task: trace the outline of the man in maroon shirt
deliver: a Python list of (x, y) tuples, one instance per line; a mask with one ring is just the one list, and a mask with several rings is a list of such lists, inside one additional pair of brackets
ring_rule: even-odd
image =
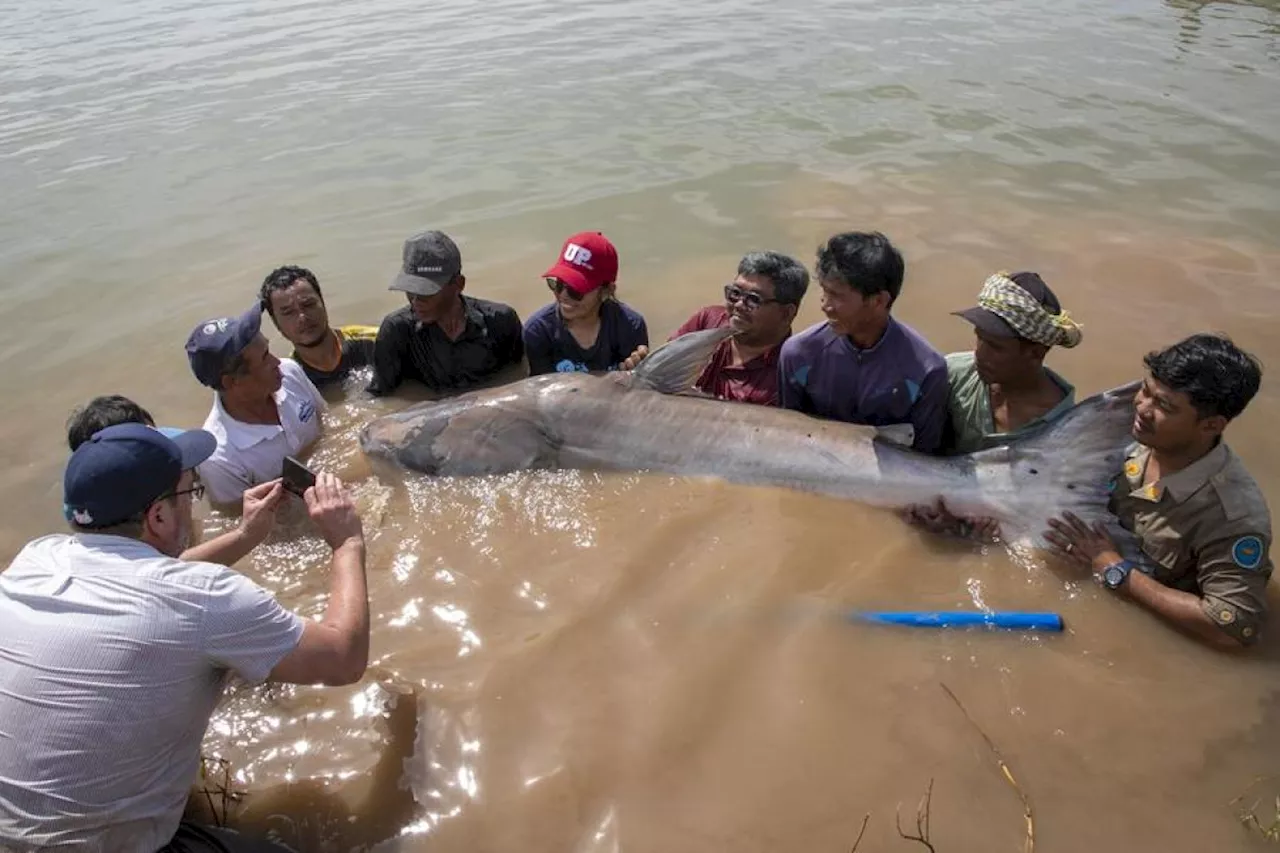
[[(695, 384), (697, 389), (720, 399), (775, 406), (778, 400), (778, 359), (781, 346), (791, 333), (791, 324), (808, 287), (809, 273), (797, 260), (776, 252), (749, 252), (741, 260), (735, 280), (724, 287), (724, 305), (708, 306), (698, 311), (672, 335), (671, 339), (696, 331), (732, 325), (739, 333), (720, 344)], [(641, 346), (622, 366), (631, 370), (649, 351)]]

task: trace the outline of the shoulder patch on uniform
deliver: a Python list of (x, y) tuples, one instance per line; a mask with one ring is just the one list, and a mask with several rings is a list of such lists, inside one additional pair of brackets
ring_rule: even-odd
[(792, 382), (802, 387), (806, 386), (810, 370), (810, 365), (803, 365), (796, 370), (792, 375)]
[(1259, 536), (1249, 535), (1238, 538), (1231, 548), (1232, 560), (1243, 569), (1252, 570), (1260, 566), (1264, 558), (1264, 544)]

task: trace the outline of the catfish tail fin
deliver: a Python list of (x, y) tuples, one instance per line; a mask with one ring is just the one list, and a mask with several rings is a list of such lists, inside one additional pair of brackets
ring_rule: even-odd
[(1049, 519), (1070, 511), (1087, 523), (1112, 520), (1107, 508), (1113, 481), (1121, 472), (1126, 448), (1132, 442), (1131, 431), (1134, 414), (1134, 397), (1141, 383), (1136, 381), (1092, 396), (1079, 403), (1065, 415), (1031, 436), (998, 449), (973, 454), (975, 461), (988, 454), (1003, 455), (1010, 467), (1015, 505), (1006, 509), (1013, 528), (1005, 533), (1007, 539), (1042, 548), (1049, 545), (1042, 538)]

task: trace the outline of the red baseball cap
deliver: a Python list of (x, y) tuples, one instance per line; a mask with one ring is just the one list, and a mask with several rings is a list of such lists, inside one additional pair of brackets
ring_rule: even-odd
[(544, 277), (558, 279), (578, 294), (586, 294), (606, 284), (617, 281), (618, 259), (616, 248), (601, 232), (581, 232), (570, 237), (565, 241), (558, 261), (544, 273)]

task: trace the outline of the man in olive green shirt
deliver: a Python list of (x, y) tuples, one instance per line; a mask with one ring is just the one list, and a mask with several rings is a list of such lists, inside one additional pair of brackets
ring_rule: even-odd
[(1042, 278), (1032, 271), (1011, 274), (998, 273), (989, 278), (979, 294), (977, 306), (956, 313), (974, 325), (976, 340), (975, 351), (947, 355), (950, 390), (949, 413), (952, 434), (949, 448), (952, 452), (965, 453), (1003, 444), (1036, 430), (1067, 412), (1074, 406), (1074, 387), (1043, 364), (1052, 346), (1075, 347), (1082, 336)]
[[(1080, 329), (1062, 309), (1058, 298), (1035, 272), (997, 273), (988, 278), (980, 291), (976, 306), (956, 313), (974, 325), (977, 346), (973, 352), (954, 353), (946, 357), (949, 383), (948, 427), (944, 434), (944, 446), (951, 453), (967, 453), (1004, 444), (1032, 433), (1069, 411), (1075, 403), (1073, 386), (1043, 364), (1052, 346), (1075, 347), (1082, 338)], [(935, 504), (911, 507), (903, 514), (910, 521), (938, 533), (990, 539), (996, 533), (994, 521), (979, 519), (965, 519), (952, 515), (940, 501)]]
[(1145, 358), (1149, 375), (1137, 395), (1133, 437), (1123, 470), (1116, 475), (1110, 507), (1123, 528), (1134, 535), (1139, 549), (1126, 556), (1101, 524), (1090, 527), (1071, 514), (1049, 521), (1052, 529), (1044, 534), (1061, 554), (1113, 590), (1148, 609), (1177, 628), (1217, 648), (1236, 649), (1256, 643), (1266, 618), (1266, 589), (1272, 570), (1270, 513), (1260, 489), (1221, 437), (1228, 423), (1243, 411), (1260, 387), (1261, 371), (1257, 361), (1222, 336), (1199, 334)]

